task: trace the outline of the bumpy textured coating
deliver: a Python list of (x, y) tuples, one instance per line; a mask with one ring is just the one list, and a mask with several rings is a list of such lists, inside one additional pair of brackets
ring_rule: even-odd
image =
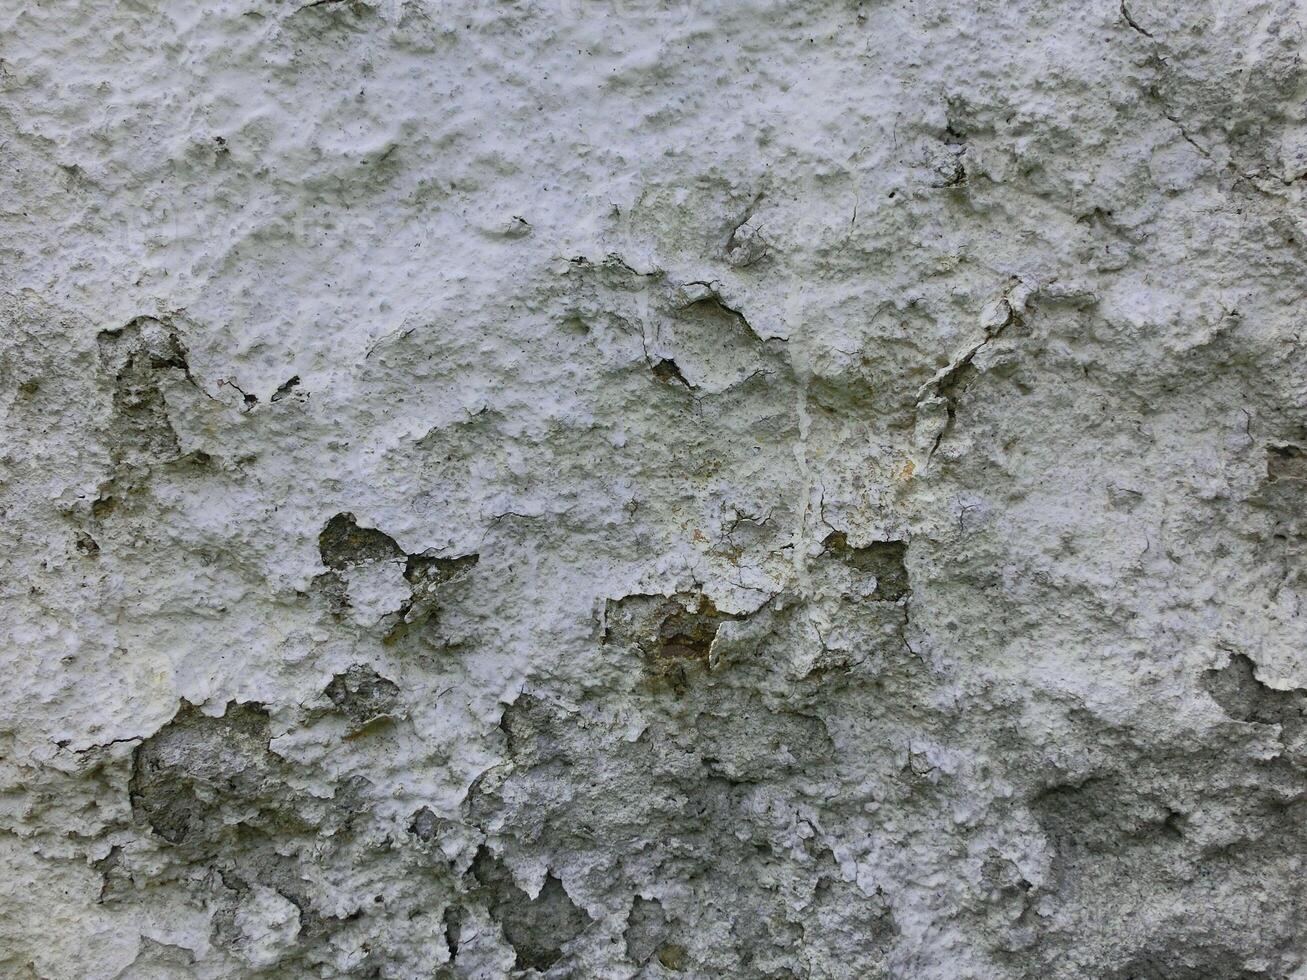
[(1307, 666), (1301, 606), (1306, 532), (1307, 15), (1295, 0), (813, 0), (12, 0), (0, 5), (0, 353), (3, 660), (8, 692), (0, 728), (0, 972), (18, 980), (210, 978), (903, 978), (907, 980), (1303, 980), (1307, 820)]

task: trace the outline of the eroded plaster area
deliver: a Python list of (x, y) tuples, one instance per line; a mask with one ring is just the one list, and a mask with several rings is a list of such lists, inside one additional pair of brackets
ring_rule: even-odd
[(1288, 0), (1106, 2), (430, 0), (75, 1), (0, 4), (0, 436), (1, 622), (7, 695), (0, 723), (0, 975), (27, 980), (203, 978), (902, 978), (906, 980), (1303, 980), (1307, 717), (1301, 570), (1307, 539), (1307, 377), (1303, 341), (1307, 96), (1302, 9)]

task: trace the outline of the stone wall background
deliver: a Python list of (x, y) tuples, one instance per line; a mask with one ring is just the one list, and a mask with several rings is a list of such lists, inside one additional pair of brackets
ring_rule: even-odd
[(445, 977), (1302, 978), (1307, 741), (1302, 589), (1307, 422), (1303, 340), (1307, 93), (1302, 6), (1290, 0), (1199, 2), (624, 0), (12, 1), (0, 7), (0, 349), (3, 653), (8, 694), (0, 722), (0, 974), (17, 978)]

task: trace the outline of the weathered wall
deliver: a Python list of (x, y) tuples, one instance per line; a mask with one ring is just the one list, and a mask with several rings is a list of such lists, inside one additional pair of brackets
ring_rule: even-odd
[(4, 711), (0, 715), (0, 975), (17, 978), (452, 977), (1035, 978), (1302, 979), (1307, 744), (1302, 585), (1307, 475), (1307, 376), (1303, 343), (1307, 122), (1303, 9), (1291, 0), (1089, 2), (490, 0), (11, 0), (0, 7), (0, 217)]

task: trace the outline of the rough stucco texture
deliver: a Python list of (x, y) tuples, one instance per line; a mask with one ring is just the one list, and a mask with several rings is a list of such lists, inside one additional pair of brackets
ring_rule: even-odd
[(0, 717), (0, 971), (5, 978), (1030, 978), (1034, 980), (1303, 980), (1307, 679), (1301, 609), (1307, 530), (1307, 353), (1303, 345), (1307, 107), (1303, 8), (1290, 0), (1092, 2), (435, 0), (10, 0), (0, 6), (0, 400), (4, 707)]

